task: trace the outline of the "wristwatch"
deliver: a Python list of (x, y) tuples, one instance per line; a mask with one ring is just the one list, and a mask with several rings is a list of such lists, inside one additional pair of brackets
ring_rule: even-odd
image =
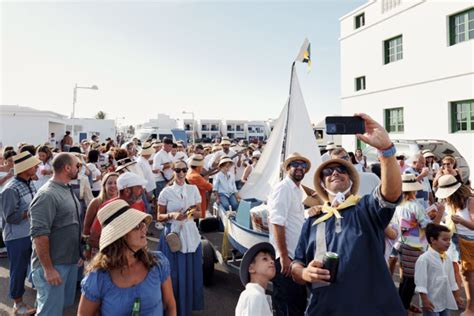
[(381, 157), (388, 158), (395, 155), (396, 151), (396, 149), (393, 143), (392, 143), (390, 147), (387, 148), (382, 150), (378, 150), (378, 157)]

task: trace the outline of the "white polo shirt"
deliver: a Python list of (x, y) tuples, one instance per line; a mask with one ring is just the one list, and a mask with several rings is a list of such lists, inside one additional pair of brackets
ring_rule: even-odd
[(152, 192), (156, 187), (155, 181), (155, 177), (152, 171), (151, 165), (149, 164), (148, 160), (141, 156), (140, 155), (137, 159), (137, 163), (138, 165), (141, 169), (145, 179), (147, 183), (145, 187), (146, 192)]
[[(273, 188), (268, 200), (269, 220), (270, 223), (286, 227), (285, 228), (285, 235), (288, 254), (290, 258), (294, 259), (295, 251), (304, 221), (303, 193), (302, 188), (296, 185), (292, 179), (287, 176)], [(270, 242), (274, 247), (276, 251), (276, 258), (281, 257), (274, 236), (274, 228), (271, 226), (269, 236)]]
[(154, 157), (153, 161), (152, 170), (157, 170), (157, 169), (162, 171), (167, 179), (164, 179), (162, 174), (160, 173), (162, 172), (154, 173), (155, 177), (155, 182), (169, 180), (171, 179), (173, 175), (173, 171), (171, 167), (165, 170), (163, 170), (163, 164), (168, 163), (172, 163), (172, 160), (168, 152), (167, 152), (163, 149), (161, 149)]

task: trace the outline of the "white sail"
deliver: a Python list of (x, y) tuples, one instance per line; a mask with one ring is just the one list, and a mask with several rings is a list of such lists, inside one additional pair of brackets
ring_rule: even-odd
[(262, 201), (266, 201), (273, 186), (280, 181), (280, 172), (282, 164), (282, 148), (285, 135), (285, 128), (288, 123), (286, 138), (285, 158), (294, 152), (297, 152), (306, 157), (312, 162), (311, 170), (306, 175), (301, 184), (313, 189), (313, 176), (316, 169), (321, 162), (320, 152), (316, 141), (309, 116), (306, 108), (296, 72), (295, 67), (292, 70), (291, 94), (276, 123), (259, 161), (256, 167), (252, 172), (248, 180), (239, 193), (242, 198), (247, 199), (255, 198)]

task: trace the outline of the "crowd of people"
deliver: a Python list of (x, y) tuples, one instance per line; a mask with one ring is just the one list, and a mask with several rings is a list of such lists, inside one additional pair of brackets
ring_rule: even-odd
[[(0, 254), (9, 260), (9, 292), (15, 314), (62, 315), (64, 308), (74, 303), (79, 282), (81, 294), (77, 315), (189, 315), (204, 308), (201, 234), (198, 220), (208, 217), (211, 199), (226, 211), (237, 211), (240, 203), (239, 190), (248, 180), (265, 149), (263, 143), (237, 144), (225, 137), (212, 144), (187, 145), (168, 138), (128, 141), (120, 145), (109, 139), (102, 143), (97, 135), (76, 145), (67, 131), (59, 142), (52, 134), (44, 144), (34, 145), (24, 143), (3, 148), (0, 166), (0, 203), (2, 236)], [(240, 278), (245, 288), (236, 307), (235, 315), (352, 315), (404, 315), (421, 312), (425, 315), (449, 315), (449, 310), (464, 309), (463, 316), (474, 316), (474, 194), (456, 167), (456, 158), (449, 155), (438, 157), (428, 150), (409, 158), (398, 153), (384, 128), (365, 114), (359, 114), (366, 122), (366, 133), (356, 137), (379, 150), (379, 163), (370, 165), (360, 149), (351, 152), (329, 143), (314, 174), (308, 174), (313, 162), (298, 153), (288, 155), (282, 165), (284, 178), (272, 188), (266, 205), (269, 227), (269, 242), (255, 245), (245, 253), (241, 263)], [(153, 221), (163, 228), (157, 249), (148, 249), (148, 227)], [(314, 186), (313, 203), (305, 203), (301, 181), (306, 177), (312, 177)], [(30, 280), (37, 294), (34, 307), (23, 301), (26, 279)], [(397, 291), (393, 277), (398, 262), (401, 283)], [(335, 271), (327, 265), (328, 256), (338, 259)], [(421, 304), (412, 304), (415, 292), (420, 294)], [(264, 294), (270, 281), (272, 285), (271, 299)], [(468, 300), (462, 301), (462, 290)]]

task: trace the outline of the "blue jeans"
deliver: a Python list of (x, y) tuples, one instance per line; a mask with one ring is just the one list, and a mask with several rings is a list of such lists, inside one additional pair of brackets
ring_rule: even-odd
[(32, 270), (33, 280), (37, 289), (37, 296), (36, 300), (37, 306), (37, 310), (36, 315), (61, 316), (63, 313), (63, 309), (68, 306), (73, 305), (75, 300), (78, 272), (78, 266), (75, 264), (70, 264), (66, 265), (53, 265), (60, 275), (62, 282), (59, 286), (52, 286), (45, 280), (43, 267), (41, 266)]
[(226, 211), (229, 210), (229, 206), (231, 206), (233, 211), (237, 211), (238, 207), (239, 204), (235, 195), (236, 194), (233, 194), (229, 197), (228, 198), (225, 194), (219, 193), (220, 203), (220, 204)]
[(159, 196), (162, 190), (163, 190), (167, 183), (167, 181), (157, 181), (156, 183), (155, 196), (157, 200)]
[(428, 312), (424, 311), (423, 314), (423, 316), (449, 316), (450, 314), (448, 310), (443, 310), (445, 311), (437, 312)]
[(25, 291), (25, 285), (24, 287), (25, 280), (28, 274), (28, 268), (30, 263), (32, 250), (32, 246), (30, 237), (21, 238), (9, 241), (5, 241), (6, 246), (9, 260), (10, 279), (9, 286), (9, 295), (11, 299), (23, 298), (22, 297)]

